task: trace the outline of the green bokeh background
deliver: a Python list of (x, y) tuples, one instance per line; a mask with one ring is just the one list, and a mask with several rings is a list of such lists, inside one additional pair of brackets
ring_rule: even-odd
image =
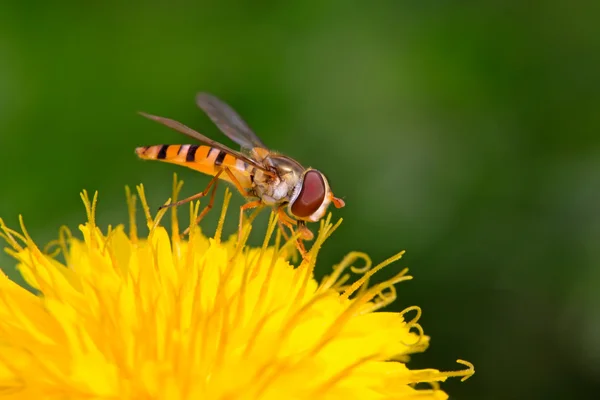
[[(103, 226), (127, 221), (123, 186), (144, 183), (153, 208), (169, 197), (173, 171), (185, 180), (184, 195), (203, 189), (209, 178), (173, 165), (138, 161), (132, 150), (139, 145), (188, 142), (187, 138), (137, 116), (139, 110), (174, 118), (232, 146), (193, 103), (196, 91), (210, 91), (235, 107), (268, 145), (326, 173), (337, 196), (345, 197), (347, 208), (333, 212), (345, 221), (320, 254), (318, 273), (324, 274), (350, 250), (367, 251), (376, 263), (405, 248), (405, 258), (380, 275), (387, 277), (407, 265), (416, 279), (399, 285), (397, 307), (419, 304), (423, 309), (422, 325), (433, 340), (428, 352), (413, 358), (412, 367), (461, 368), (453, 362), (459, 357), (475, 363), (477, 374), (464, 384), (454, 379), (443, 386), (455, 399), (595, 399), (600, 389), (600, 136), (600, 13), (596, 2), (535, 2), (357, 1), (290, 2), (225, 0), (218, 2), (157, 1), (100, 3), (4, 1), (0, 7), (0, 215), (10, 226), (16, 226), (22, 213), (32, 236), (42, 244), (55, 237), (59, 226), (66, 223), (73, 231), (85, 216), (78, 192), (100, 190), (99, 219)], [(14, 261), (2, 254), (0, 262), (12, 275)], [(210, 233), (217, 217), (214, 212), (202, 225)], [(229, 214), (228, 233), (235, 230), (235, 214)], [(257, 229), (264, 225), (269, 213), (262, 214)], [(236, 194), (234, 205), (243, 204)]]

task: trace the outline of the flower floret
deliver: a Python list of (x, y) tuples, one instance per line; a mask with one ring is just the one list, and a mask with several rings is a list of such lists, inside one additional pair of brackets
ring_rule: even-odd
[[(58, 239), (42, 250), (33, 241), (21, 220), (21, 232), (10, 229), (0, 219), (0, 230), (18, 264), (17, 269), (32, 290), (26, 290), (0, 273), (0, 394), (16, 399), (44, 398), (69, 399), (161, 399), (235, 399), (347, 399), (448, 398), (437, 384), (452, 376), (469, 377), (475, 372), (471, 363), (458, 360), (468, 368), (462, 371), (410, 370), (407, 366), (409, 355), (426, 350), (430, 340), (418, 322), (422, 311), (414, 305), (399, 313), (381, 311), (395, 300), (397, 284), (411, 279), (406, 268), (382, 283), (368, 284), (374, 274), (401, 258), (404, 251), (375, 266), (366, 254), (352, 251), (320, 282), (313, 275), (319, 252), (326, 239), (338, 228), (341, 222), (331, 223), (331, 214), (321, 222), (319, 231), (310, 250), (297, 266), (293, 265), (294, 238), (284, 241), (277, 227), (276, 215), (272, 213), (262, 247), (251, 247), (246, 244), (255, 214), (248, 219), (241, 234), (222, 239), (223, 225), (231, 194), (227, 190), (216, 233), (209, 238), (196, 226), (191, 226), (189, 236), (181, 237), (176, 207), (171, 208), (171, 230), (161, 224), (168, 209), (163, 208), (153, 217), (140, 184), (135, 195), (128, 188), (129, 227), (118, 225), (103, 232), (96, 224), (97, 193), (91, 200), (86, 192), (82, 193), (88, 221), (80, 226), (81, 238), (77, 238), (66, 228), (60, 228)], [(144, 238), (137, 229), (135, 212), (137, 199), (141, 200), (148, 232)], [(190, 220), (194, 222), (200, 208), (198, 202), (190, 204)], [(182, 185), (175, 176), (172, 198), (175, 202)], [(416, 388), (421, 382), (431, 385), (429, 389)]]

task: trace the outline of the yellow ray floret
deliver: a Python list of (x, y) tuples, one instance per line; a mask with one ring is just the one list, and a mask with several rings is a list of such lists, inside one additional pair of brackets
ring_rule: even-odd
[[(140, 238), (135, 221), (136, 197), (127, 190), (130, 218), (128, 231), (121, 225), (103, 232), (95, 225), (96, 195), (91, 201), (85, 191), (82, 195), (89, 221), (79, 227), (83, 239), (74, 238), (66, 227), (61, 229), (55, 245), (63, 256), (38, 249), (21, 222), (22, 234), (9, 228), (0, 220), (2, 235), (10, 246), (7, 251), (18, 260), (18, 269), (35, 294), (19, 286), (0, 273), (0, 398), (13, 399), (312, 399), (447, 399), (436, 383), (452, 376), (470, 377), (474, 372), (472, 364), (458, 360), (468, 368), (454, 372), (407, 369), (408, 355), (425, 350), (429, 342), (418, 322), (421, 310), (413, 306), (399, 313), (379, 311), (395, 299), (395, 284), (410, 279), (404, 269), (385, 282), (369, 286), (370, 276), (400, 258), (403, 252), (374, 267), (367, 255), (353, 251), (319, 283), (312, 275), (320, 248), (340, 223), (331, 224), (331, 216), (321, 223), (319, 233), (307, 257), (295, 268), (288, 260), (294, 249), (292, 240), (282, 244), (273, 214), (261, 248), (252, 248), (244, 244), (252, 225), (247, 222), (240, 243), (235, 235), (222, 241), (223, 222), (230, 196), (227, 192), (216, 235), (208, 239), (196, 226), (185, 240), (180, 237), (176, 209), (172, 209), (171, 233), (160, 224), (166, 209), (152, 217), (141, 185), (138, 190), (146, 219), (149, 235)], [(198, 202), (189, 207), (192, 222), (199, 211)], [(181, 188), (181, 183), (174, 179), (173, 202)], [(351, 273), (362, 275), (351, 283)]]

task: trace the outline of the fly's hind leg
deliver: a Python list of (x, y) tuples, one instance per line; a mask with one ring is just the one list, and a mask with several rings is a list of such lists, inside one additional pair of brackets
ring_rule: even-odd
[[(219, 177), (223, 172), (228, 176), (230, 180), (245, 199), (251, 196), (231, 171), (227, 168), (222, 168), (217, 172), (204, 191), (190, 197), (174, 203), (164, 206), (165, 207), (177, 206), (206, 196), (208, 192), (212, 190), (209, 202), (196, 219), (194, 225), (190, 225), (181, 235), (184, 236), (188, 234), (192, 226), (197, 225), (210, 210), (213, 206)], [(240, 210), (240, 214), (238, 236), (238, 240), (241, 240), (241, 236), (244, 210), (258, 207), (262, 205), (262, 201), (253, 201), (242, 206)]]
[(216, 194), (216, 190), (218, 185), (218, 180), (221, 174), (225, 172), (230, 176), (232, 176), (231, 172), (226, 168), (221, 168), (215, 175), (211, 180), (205, 189), (205, 190), (197, 194), (177, 202), (164, 206), (165, 207), (177, 206), (200, 198), (204, 197), (211, 191), (210, 199), (207, 205), (200, 213), (196, 219), (193, 225), (191, 224), (181, 235), (182, 237), (188, 234), (192, 226), (196, 226), (212, 208), (214, 203), (214, 199)]
[[(211, 189), (212, 185), (212, 189), (209, 201), (207, 205), (201, 212), (196, 219), (193, 225), (192, 224), (187, 228), (185, 230), (181, 235), (182, 237), (188, 234), (192, 226), (198, 225), (199, 223), (210, 210), (213, 206), (215, 196), (217, 187), (218, 186), (218, 182), (217, 178), (221, 171), (211, 180), (211, 181), (207, 187), (204, 191), (191, 197), (200, 198), (206, 196)], [(184, 200), (190, 201), (189, 198)]]
[(221, 169), (220, 171), (216, 173), (207, 186), (203, 191), (193, 195), (189, 197), (176, 202), (160, 206), (159, 209), (160, 210), (164, 208), (169, 208), (179, 206), (185, 204), (189, 202), (206, 196), (210, 190), (212, 186), (217, 184), (220, 175), (222, 171)]
[[(182, 205), (206, 196), (212, 188), (212, 191), (209, 203), (196, 219), (194, 225), (197, 225), (200, 221), (212, 207), (213, 204), (219, 177), (223, 170), (219, 170), (211, 180), (207, 186), (203, 191), (189, 197), (176, 202), (161, 206), (159, 209), (174, 207)], [(193, 225), (189, 224), (191, 225), (181, 234), (182, 237), (188, 234), (190, 230)]]

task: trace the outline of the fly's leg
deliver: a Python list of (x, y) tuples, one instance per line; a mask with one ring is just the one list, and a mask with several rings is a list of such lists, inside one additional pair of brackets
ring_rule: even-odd
[(247, 197), (249, 197), (248, 191), (243, 187), (239, 181), (235, 176), (230, 170), (229, 168), (223, 168), (222, 171), (223, 171), (227, 174), (231, 181), (242, 195), (242, 196)]
[[(205, 208), (201, 212), (196, 219), (193, 225), (191, 225), (182, 233), (182, 237), (188, 234), (192, 226), (196, 226), (210, 210), (213, 206), (216, 190), (219, 182), (213, 179), (214, 183), (211, 179), (211, 182), (203, 192), (199, 193), (201, 196), (195, 195), (199, 198), (207, 195), (209, 190), (211, 190), (212, 185), (212, 190), (209, 202)], [(219, 176), (217, 174), (215, 177)]]
[(283, 224), (279, 218), (278, 220), (278, 225), (283, 237), (284, 237), (284, 240), (287, 241), (289, 240), (290, 236), (286, 233), (285, 228)]
[[(278, 208), (278, 213), (280, 228), (286, 240), (289, 240), (287, 236), (281, 225), (282, 224), (289, 228), (292, 233), (294, 232), (294, 224), (297, 222), (286, 214), (283, 207)], [(303, 239), (307, 241), (306, 237), (302, 238), (302, 236), (295, 241), (296, 247), (304, 259), (307, 253), (307, 252), (305, 247), (303, 243)], [(298, 226), (299, 226), (302, 221), (298, 221)], [(306, 230), (310, 233), (310, 231), (303, 225)], [(300, 233), (304, 236), (304, 231)]]
[(295, 233), (294, 232), (294, 225), (295, 221), (294, 221), (289, 217), (285, 214), (283, 207), (279, 207), (277, 210), (278, 222), (278, 224), (283, 236), (286, 241), (290, 239), (290, 236), (288, 236), (284, 228), (284, 226), (290, 229), (291, 234)]
[(240, 242), (241, 241), (242, 231), (244, 212), (246, 210), (254, 208), (259, 207), (262, 205), (262, 201), (258, 200), (243, 204), (240, 208), (239, 224), (238, 229), (238, 242)]
[(211, 186), (216, 185), (220, 174), (221, 174), (222, 170), (220, 170), (211, 180), (205, 189), (205, 190), (189, 197), (176, 202), (165, 205), (160, 206), (159, 209), (160, 210), (164, 208), (168, 208), (182, 205), (194, 200), (204, 197), (207, 195), (211, 188)]
[[(213, 207), (219, 176), (224, 172), (227, 174), (230, 180), (241, 194), (246, 198), (251, 197), (246, 189), (241, 184), (232, 172), (227, 168), (222, 168), (216, 173), (207, 186), (204, 191), (177, 202), (160, 207), (162, 208), (178, 206), (206, 196), (211, 190), (211, 194), (209, 202), (196, 219), (193, 225), (197, 225), (212, 208)], [(262, 205), (262, 201), (258, 200), (244, 204), (240, 209), (240, 214), (238, 232), (238, 240), (241, 240), (244, 211), (250, 209), (258, 207)], [(182, 234), (183, 237), (188, 234), (192, 225), (190, 225)]]
[[(238, 229), (238, 242), (241, 241), (242, 230), (243, 224), (244, 211), (250, 209), (256, 208), (262, 206), (262, 201), (258, 200), (247, 203), (240, 207), (240, 213)], [(241, 184), (235, 176), (228, 168), (224, 168), (225, 173), (227, 174), (231, 181), (242, 195), (246, 198), (251, 197), (248, 192)]]

